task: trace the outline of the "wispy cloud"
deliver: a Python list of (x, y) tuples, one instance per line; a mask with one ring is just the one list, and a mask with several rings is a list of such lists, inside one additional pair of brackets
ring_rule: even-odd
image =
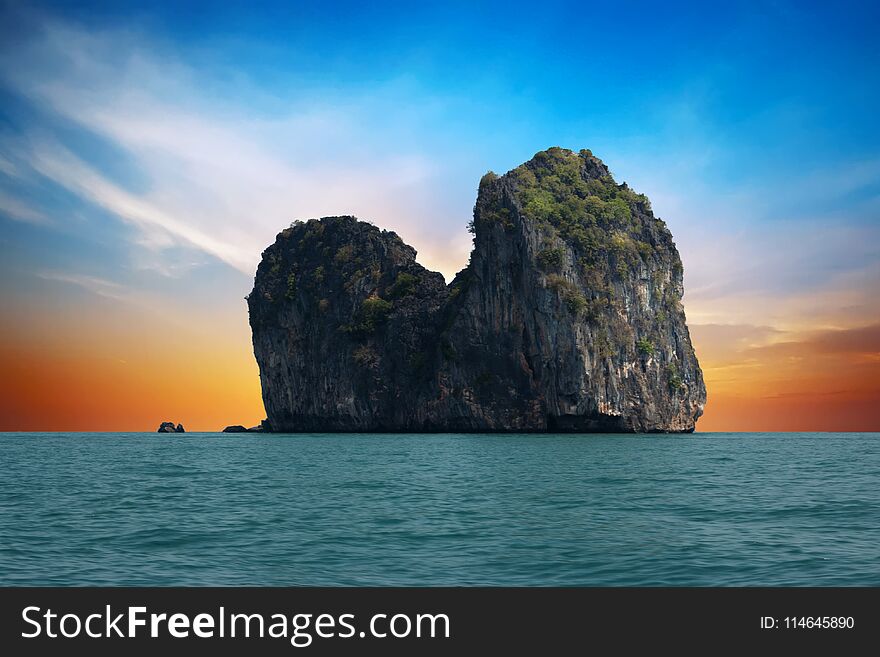
[(87, 275), (54, 271), (37, 272), (37, 276), (43, 280), (60, 282), (77, 286), (99, 296), (118, 301), (129, 300), (123, 285), (103, 278)]
[[(276, 97), (271, 110), (261, 111), (258, 97), (231, 96), (224, 99), (202, 92), (200, 74), (170, 54), (161, 54), (140, 36), (129, 33), (87, 33), (59, 24), (50, 24), (13, 59), (5, 55), (0, 62), (0, 72), (8, 85), (24, 98), (105, 139), (128, 155), (146, 182), (142, 190), (126, 189), (86, 159), (87, 154), (32, 136), (20, 143), (27, 151), (21, 155), (36, 171), (139, 229), (138, 245), (155, 250), (183, 244), (211, 255), (246, 274), (252, 274), (261, 252), (292, 219), (348, 213), (379, 221), (415, 243), (427, 265), (439, 266), (449, 276), (466, 258), (469, 243), (453, 230), (444, 237), (435, 224), (451, 219), (442, 203), (436, 203), (436, 165), (423, 150), (387, 140), (396, 131), (381, 106), (396, 99), (383, 98), (383, 89), (374, 89), (369, 97), (349, 98), (335, 104), (294, 96), (287, 110), (279, 110)], [(465, 216), (452, 218), (464, 232)]]
[(19, 199), (0, 191), (0, 214), (4, 215), (14, 220), (27, 223), (39, 225), (50, 225), (52, 222), (45, 214)]
[(0, 155), (0, 173), (8, 177), (13, 178), (17, 177), (18, 173), (17, 169), (13, 163), (8, 159), (1, 154)]
[[(649, 194), (655, 211), (669, 223), (685, 265), (686, 306), (689, 319), (704, 324), (769, 324), (782, 329), (801, 329), (811, 326), (839, 327), (863, 324), (880, 314), (880, 225), (875, 221), (880, 211), (870, 200), (855, 203), (844, 197), (855, 190), (870, 189), (875, 174), (880, 172), (872, 162), (860, 162), (833, 175), (815, 172), (787, 177), (776, 190), (771, 182), (741, 181), (737, 184), (713, 185), (701, 181), (707, 176), (698, 162), (687, 176), (660, 166), (648, 171), (642, 164), (628, 162), (638, 189)], [(801, 188), (797, 210), (793, 208), (797, 188)]]
[(816, 331), (807, 334), (797, 341), (786, 341), (768, 345), (750, 347), (749, 352), (754, 355), (762, 355), (771, 354), (776, 357), (783, 357), (803, 355), (803, 353), (829, 355), (850, 355), (862, 359), (866, 358), (875, 362), (880, 354), (880, 323), (848, 329)]
[(162, 247), (178, 241), (202, 250), (246, 273), (250, 273), (253, 268), (253, 254), (235, 244), (217, 239), (148, 201), (136, 197), (111, 182), (58, 143), (38, 145), (31, 154), (30, 164), (35, 170), (73, 192), (141, 229), (143, 237), (140, 244)]

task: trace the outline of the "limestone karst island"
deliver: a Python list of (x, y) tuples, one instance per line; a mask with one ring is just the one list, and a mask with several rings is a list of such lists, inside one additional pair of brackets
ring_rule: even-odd
[(473, 219), (474, 246), (469, 263), (447, 286), (442, 275), (418, 265), (415, 251), (395, 234), (346, 215), (293, 223), (264, 251), (248, 303), (256, 359), (259, 365), (267, 428), (274, 431), (539, 432), (692, 432), (707, 400), (703, 377), (689, 337), (682, 304), (683, 274), (681, 260), (665, 223), (653, 215), (648, 198), (614, 181), (605, 165), (590, 152), (551, 148), (502, 176), (489, 172), (481, 179)]

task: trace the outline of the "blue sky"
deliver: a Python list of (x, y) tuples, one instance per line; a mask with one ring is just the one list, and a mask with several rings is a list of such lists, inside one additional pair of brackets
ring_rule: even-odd
[[(200, 323), (214, 317), (235, 326), (236, 340), (248, 334), (241, 298), (249, 291), (261, 250), (293, 219), (349, 213), (396, 231), (419, 251), (420, 262), (450, 277), (466, 263), (471, 241), (466, 229), (481, 174), (509, 170), (549, 145), (592, 149), (621, 180), (651, 197), (655, 212), (668, 222), (685, 261), (687, 313), (692, 325), (741, 327), (737, 345), (861, 327), (878, 319), (880, 169), (878, 3), (735, 2), (727, 3), (412, 3), (171, 3), (155, 2), (0, 3), (0, 295), (19, 317), (72, 316), (78, 307), (111, 303)], [(6, 320), (21, 334), (24, 324)]]

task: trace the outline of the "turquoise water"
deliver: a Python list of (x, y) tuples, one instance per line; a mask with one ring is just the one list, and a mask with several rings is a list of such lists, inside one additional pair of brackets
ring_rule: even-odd
[(880, 434), (718, 434), (621, 436), (599, 435), (385, 435), (57, 434), (0, 434), (0, 585), (880, 585)]

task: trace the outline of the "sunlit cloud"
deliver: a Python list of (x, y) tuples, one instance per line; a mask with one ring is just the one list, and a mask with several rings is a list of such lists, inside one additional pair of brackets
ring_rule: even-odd
[[(448, 277), (463, 264), (469, 245), (464, 228), (467, 217), (456, 218), (462, 229), (442, 245), (423, 239), (422, 232), (437, 237), (431, 218), (446, 219), (430, 201), (436, 166), (420, 151), (395, 150), (399, 145), (390, 142), (379, 149), (364, 149), (382, 116), (382, 89), (369, 98), (351, 99), (336, 107), (302, 98), (288, 111), (262, 113), (244, 98), (217, 105), (216, 99), (200, 93), (197, 73), (172, 57), (159, 55), (136, 35), (115, 33), (89, 34), (54, 23), (16, 59), (30, 60), (37, 71), (4, 61), (3, 76), (24, 97), (106, 139), (132, 157), (133, 166), (146, 178), (145, 189), (135, 192), (114, 183), (77, 154), (59, 144), (31, 138), (20, 142), (29, 151), (22, 154), (35, 170), (140, 229), (136, 244), (155, 250), (181, 243), (206, 252), (248, 275), (254, 271), (261, 252), (292, 219), (351, 213), (397, 231), (421, 248), (424, 263), (440, 267)], [(457, 262), (448, 261), (450, 250)]]
[(807, 353), (829, 355), (846, 355), (876, 357), (880, 352), (880, 323), (861, 327), (849, 329), (818, 331), (809, 333), (799, 340), (779, 342), (774, 344), (758, 346), (751, 346), (748, 350), (750, 354), (764, 356), (771, 354), (778, 358)]
[(168, 246), (172, 237), (212, 255), (246, 273), (252, 272), (253, 256), (239, 246), (219, 240), (155, 206), (151, 203), (138, 198), (116, 186), (59, 144), (41, 144), (32, 154), (31, 165), (35, 170), (100, 207), (141, 228), (143, 237), (141, 245)]

